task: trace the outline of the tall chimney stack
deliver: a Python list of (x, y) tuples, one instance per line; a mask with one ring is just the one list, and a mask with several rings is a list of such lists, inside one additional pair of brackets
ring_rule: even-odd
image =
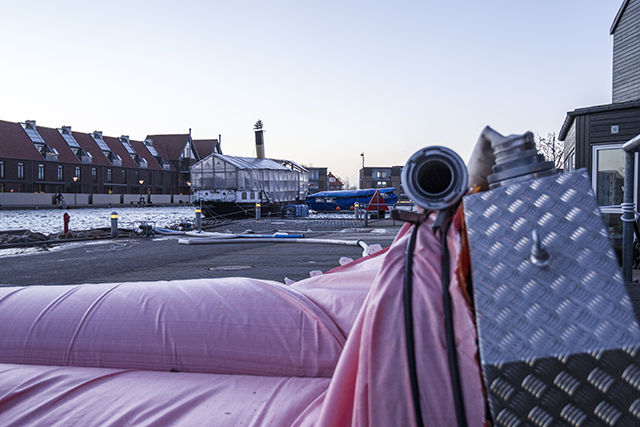
[(260, 159), (264, 159), (265, 157), (264, 147), (263, 128), (262, 130), (263, 125), (262, 121), (258, 120), (254, 126), (255, 137), (256, 149), (256, 157)]

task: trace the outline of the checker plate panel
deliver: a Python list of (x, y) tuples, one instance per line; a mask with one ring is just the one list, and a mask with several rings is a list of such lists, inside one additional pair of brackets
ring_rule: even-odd
[[(585, 426), (600, 425), (615, 426), (640, 425), (640, 330), (586, 172), (582, 170), (571, 173), (551, 176), (464, 197), (465, 218), (469, 243), (481, 361), (494, 422), (499, 426)], [(552, 257), (548, 267), (538, 267), (529, 260), (534, 228)]]

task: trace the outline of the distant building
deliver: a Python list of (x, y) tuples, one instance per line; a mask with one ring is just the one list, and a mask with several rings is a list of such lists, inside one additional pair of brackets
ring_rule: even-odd
[(193, 140), (190, 134), (174, 135), (150, 135), (143, 141), (134, 141), (127, 136), (109, 137), (98, 131), (87, 133), (73, 131), (69, 125), (56, 128), (37, 126), (35, 121), (28, 120), (22, 123), (0, 121), (0, 193), (53, 193), (100, 194), (189, 195), (189, 167), (199, 159), (220, 150), (219, 140)]
[(340, 179), (335, 176), (330, 172), (327, 176), (328, 188), (329, 191), (333, 191), (342, 190), (343, 188), (343, 184), (340, 180)]
[(309, 175), (308, 194), (311, 194), (322, 191), (328, 191), (327, 168), (325, 167), (308, 167)]
[[(610, 28), (610, 33), (613, 37), (613, 64), (612, 103), (577, 109), (567, 113), (558, 138), (565, 142), (564, 161), (564, 171), (570, 171), (580, 168), (586, 168), (590, 176), (600, 209), (609, 225), (610, 235), (615, 238), (620, 235), (622, 227), (621, 216), (622, 212), (624, 167), (625, 159), (622, 145), (640, 133), (640, 25), (640, 0), (624, 0)], [(635, 200), (637, 207), (638, 193), (638, 186), (636, 181)]]
[(374, 188), (385, 188), (394, 187), (397, 189), (396, 194), (400, 196), (404, 194), (401, 183), (401, 175), (403, 166), (393, 166), (389, 167), (364, 167), (360, 169), (359, 176), (359, 189)]

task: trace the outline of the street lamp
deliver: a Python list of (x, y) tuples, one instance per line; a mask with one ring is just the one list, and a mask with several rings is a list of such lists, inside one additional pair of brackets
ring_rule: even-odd
[(142, 191), (142, 186), (144, 182), (145, 181), (141, 179), (138, 181), (141, 187), (140, 188), (140, 194), (144, 193)]
[(75, 187), (75, 192), (77, 195), (78, 191), (78, 183), (77, 185), (78, 178), (79, 177), (75, 176), (72, 178), (74, 182), (76, 189)]

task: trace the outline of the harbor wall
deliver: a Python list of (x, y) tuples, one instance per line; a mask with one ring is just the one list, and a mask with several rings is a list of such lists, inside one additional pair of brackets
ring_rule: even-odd
[(65, 205), (69, 207), (94, 206), (98, 207), (103, 206), (127, 205), (138, 204), (142, 196), (142, 200), (146, 203), (150, 202), (155, 205), (190, 204), (190, 195), (153, 194), (149, 195), (131, 194), (101, 194), (69, 193), (61, 193), (64, 200), (60, 203), (56, 203), (56, 198), (57, 194), (51, 193), (20, 193), (12, 192), (4, 193), (0, 192), (0, 208), (15, 209), (44, 208), (53, 208)]

